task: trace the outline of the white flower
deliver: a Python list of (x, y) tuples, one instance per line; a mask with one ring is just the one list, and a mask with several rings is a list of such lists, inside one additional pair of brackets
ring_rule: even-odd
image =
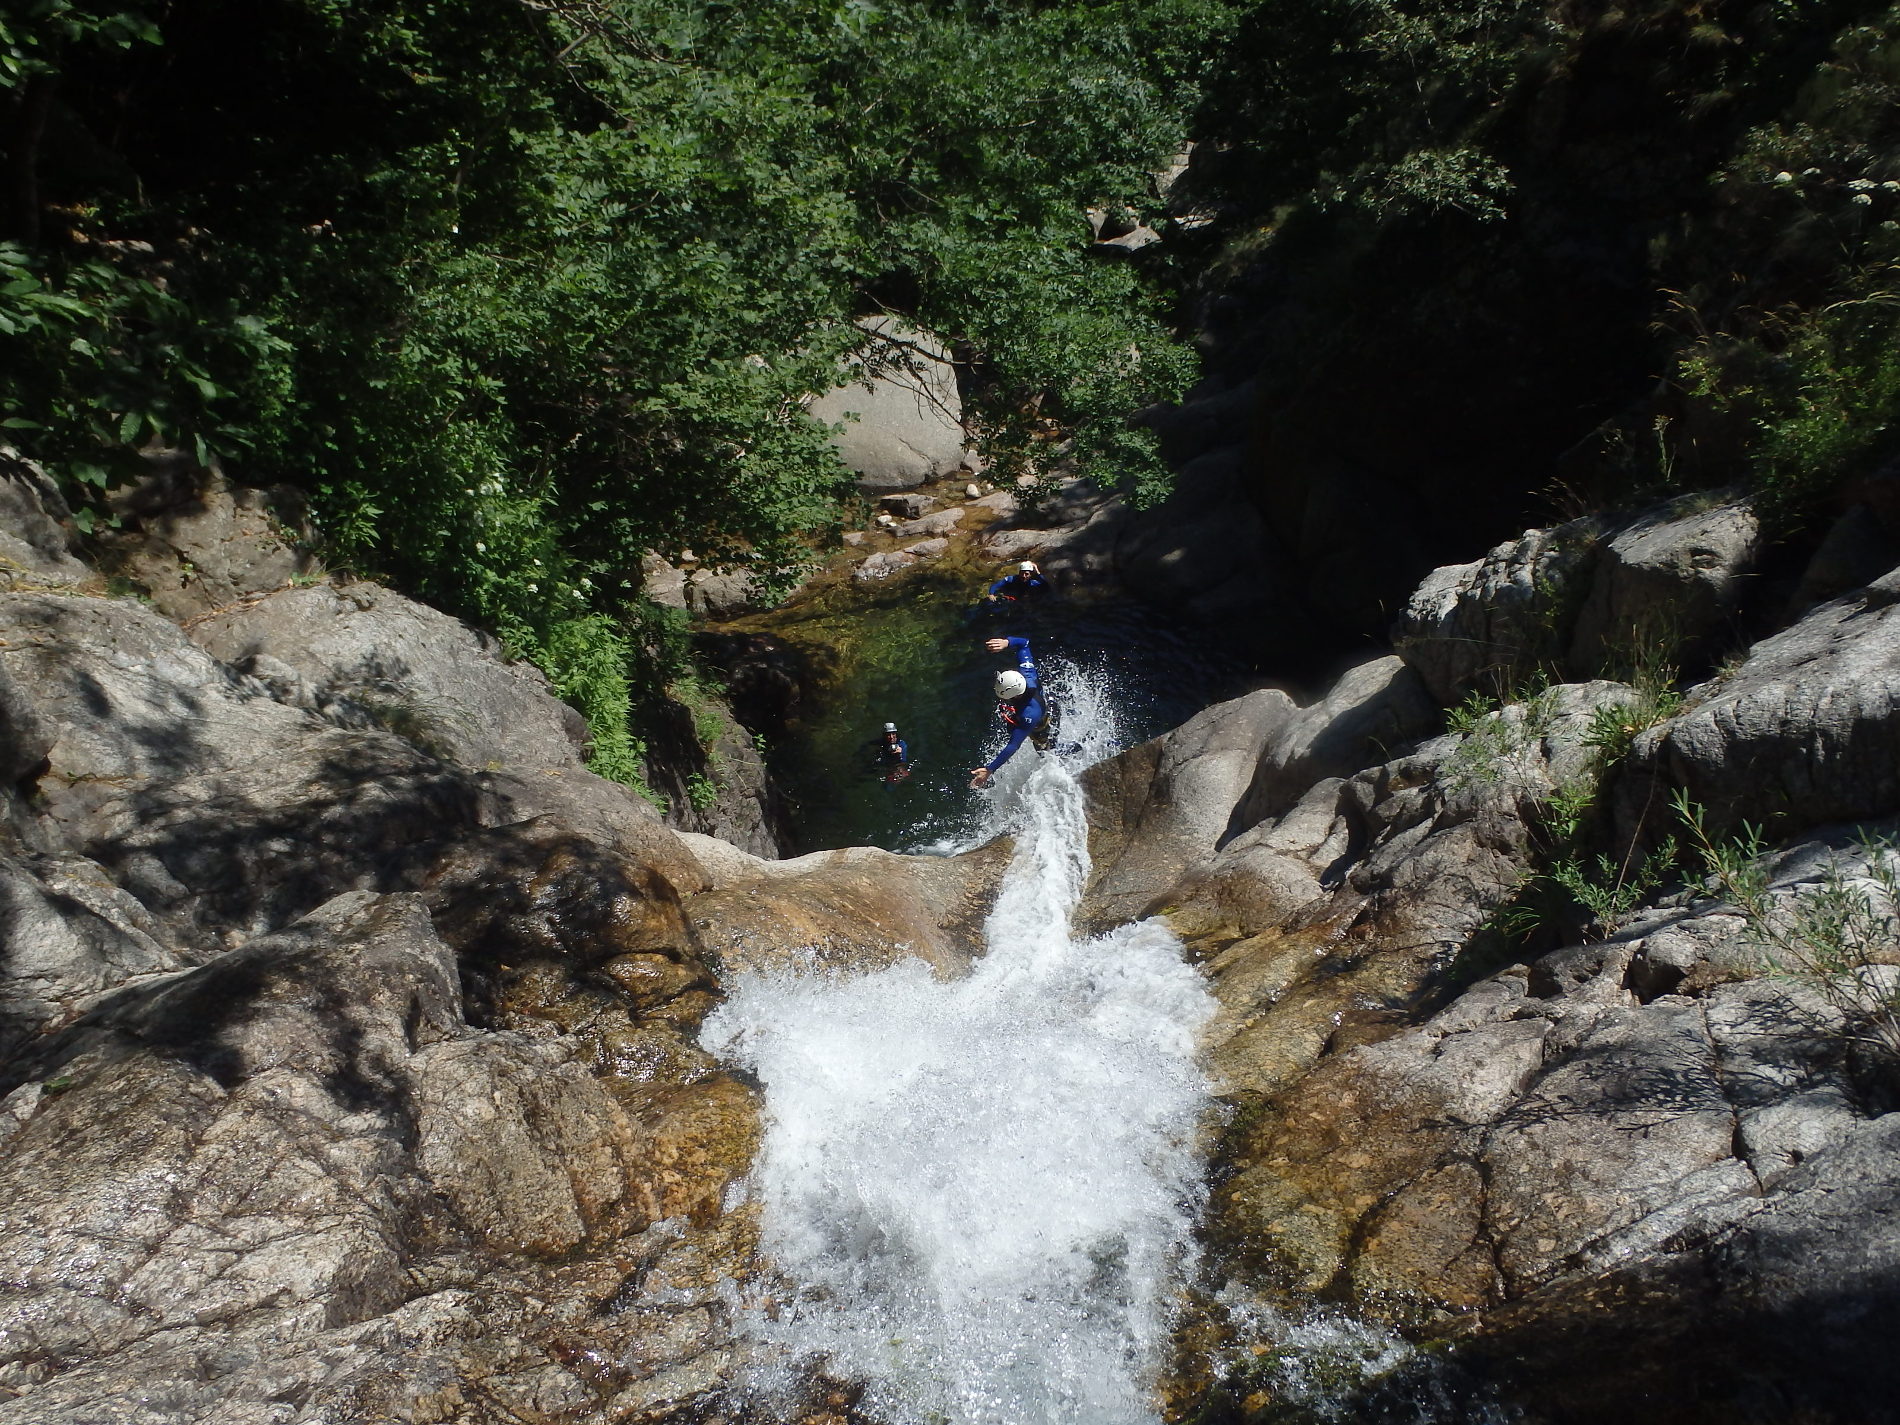
[(1873, 200), (1870, 194), (1862, 192), (1854, 194), (1851, 198), (1852, 203), (1858, 205), (1871, 205)]
[(1849, 181), (1846, 186), (1851, 190), (1858, 192), (1869, 190), (1876, 186), (1871, 180), (1863, 179), (1855, 179)]
[(526, 585), (526, 589), (530, 592), (538, 592), (538, 584), (531, 582)]
[(1803, 170), (1803, 177), (1815, 177), (1820, 176), (1821, 170), (1817, 167), (1811, 167)]
[(1892, 180), (1888, 180), (1881, 184), (1882, 189), (1891, 192), (1900, 192), (1900, 181)]
[(474, 546), (477, 553), (485, 553), (487, 548), (485, 542), (477, 541)]
[(1774, 177), (1774, 182), (1781, 184), (1790, 183), (1794, 181), (1794, 175), (1790, 172), (1785, 170), (1777, 173)]

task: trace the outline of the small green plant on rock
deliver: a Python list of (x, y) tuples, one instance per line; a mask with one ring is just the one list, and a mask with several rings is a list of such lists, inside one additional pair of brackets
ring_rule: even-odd
[(1620, 932), (1649, 895), (1664, 883), (1678, 862), (1679, 846), (1672, 836), (1642, 858), (1573, 854), (1554, 861), (1546, 875), (1591, 916), (1594, 923), (1591, 939), (1609, 938)]
[(1447, 713), (1447, 730), (1463, 740), (1445, 763), (1444, 782), (1454, 793), (1499, 783), (1510, 763), (1541, 741), (1553, 727), (1557, 711), (1555, 690), (1539, 679), (1536, 686), (1518, 689), (1497, 699), (1475, 690), (1458, 706)]
[(712, 777), (704, 773), (693, 773), (688, 776), (685, 783), (689, 801), (695, 811), (704, 812), (710, 810), (717, 802), (719, 795), (718, 786)]
[(1678, 790), (1673, 802), (1712, 886), (1744, 919), (1747, 935), (1769, 973), (1809, 988), (1840, 1015), (1848, 1041), (1900, 1063), (1900, 853), (1890, 837), (1865, 835), (1859, 840), (1866, 867), (1864, 875), (1850, 875), (1837, 858), (1830, 860), (1817, 887), (1777, 895), (1762, 860), (1768, 846), (1760, 825), (1743, 822), (1740, 835), (1719, 839), (1708, 830), (1705, 809)]

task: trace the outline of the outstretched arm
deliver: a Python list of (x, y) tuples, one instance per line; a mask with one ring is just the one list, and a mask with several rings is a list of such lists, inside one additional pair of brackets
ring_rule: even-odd
[(1006, 746), (985, 766), (973, 769), (971, 787), (980, 789), (988, 785), (993, 775), (1016, 752), (1028, 735), (1028, 731), (1024, 726), (1012, 727)]

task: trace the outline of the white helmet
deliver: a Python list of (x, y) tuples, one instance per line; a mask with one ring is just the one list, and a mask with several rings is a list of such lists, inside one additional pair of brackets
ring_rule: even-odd
[(897, 724), (890, 722), (883, 724), (883, 731), (886, 733), (894, 733), (898, 731)]
[(1027, 688), (1027, 682), (1023, 674), (1014, 670), (1005, 670), (996, 674), (993, 687), (995, 696), (1000, 699), (1012, 699), (1024, 693)]
[(1032, 573), (1036, 571), (1036, 566), (1033, 561), (1029, 561), (1025, 560), (1020, 563), (1019, 568), (1020, 572), (1027, 573)]

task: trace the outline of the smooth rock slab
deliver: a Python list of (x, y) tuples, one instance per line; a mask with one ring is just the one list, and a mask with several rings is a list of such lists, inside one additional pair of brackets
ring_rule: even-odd
[(815, 399), (808, 411), (817, 420), (843, 426), (833, 439), (843, 461), (858, 475), (860, 488), (873, 492), (906, 490), (954, 472), (963, 462), (962, 408), (954, 369), (947, 350), (936, 337), (887, 316), (860, 321), (867, 335), (866, 350), (846, 383)]
[(1635, 832), (1651, 805), (1666, 806), (1670, 789), (1680, 788), (1706, 809), (1713, 832), (1726, 835), (1743, 819), (1772, 821), (1781, 835), (1829, 822), (1873, 819), (1900, 811), (1900, 592), (1900, 573), (1893, 573), (1853, 595), (1823, 605), (1783, 632), (1756, 644), (1736, 671), (1699, 689), (1690, 709), (1638, 738), (1618, 794), (1618, 813), (1626, 832)]

